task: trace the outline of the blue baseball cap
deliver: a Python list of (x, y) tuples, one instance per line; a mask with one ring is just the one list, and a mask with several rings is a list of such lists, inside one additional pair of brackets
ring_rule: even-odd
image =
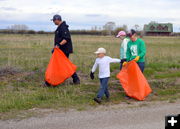
[(61, 22), (62, 19), (60, 15), (57, 14), (53, 16), (53, 20), (52, 18), (51, 21), (60, 20)]

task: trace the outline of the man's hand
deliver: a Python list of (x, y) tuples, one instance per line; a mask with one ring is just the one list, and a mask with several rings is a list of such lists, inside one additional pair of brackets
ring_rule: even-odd
[(59, 48), (59, 46), (57, 45), (55, 45), (54, 48)]
[(124, 62), (123, 65), (124, 66), (128, 63), (126, 62)]
[(135, 56), (137, 57), (133, 60), (137, 62), (140, 58), (139, 56)]
[(65, 39), (63, 40), (58, 44), (63, 45), (67, 43), (67, 41)]
[(51, 52), (53, 55), (54, 52), (55, 47), (56, 48), (60, 48), (59, 47), (58, 45), (55, 45)]
[(90, 77), (93, 81), (94, 77), (94, 73), (92, 71), (90, 74)]

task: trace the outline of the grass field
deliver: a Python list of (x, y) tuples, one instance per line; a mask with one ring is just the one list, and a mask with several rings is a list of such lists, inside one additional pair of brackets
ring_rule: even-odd
[[(89, 78), (89, 73), (96, 56), (92, 53), (99, 47), (105, 47), (109, 56), (119, 58), (119, 53), (120, 41), (114, 37), (94, 36), (82, 36), (80, 35), (72, 36), (74, 45), (74, 54), (70, 58), (74, 64), (78, 65), (78, 73), (81, 79), (81, 85), (77, 86), (71, 85), (71, 79), (68, 79), (64, 84), (54, 88), (45, 88), (41, 87), (44, 79), (44, 73), (51, 56), (51, 50), (53, 47), (53, 35), (9, 35), (1, 34), (0, 37), (0, 119), (5, 119), (8, 114), (18, 114), (20, 111), (35, 108), (67, 109), (72, 108), (79, 110), (83, 110), (90, 106), (99, 106), (93, 102), (92, 99), (96, 94), (99, 87), (98, 77), (93, 82)], [(143, 37), (146, 43), (147, 49), (145, 76), (146, 76), (153, 90), (153, 93), (145, 101), (153, 101), (168, 100), (169, 102), (173, 102), (180, 97), (180, 37)], [(135, 102), (135, 100), (125, 100), (124, 98), (125, 94), (116, 77), (116, 75), (119, 71), (119, 64), (111, 64), (111, 73), (112, 71), (110, 82), (111, 101), (103, 103), (105, 105), (118, 104), (123, 102), (131, 104), (131, 102)]]

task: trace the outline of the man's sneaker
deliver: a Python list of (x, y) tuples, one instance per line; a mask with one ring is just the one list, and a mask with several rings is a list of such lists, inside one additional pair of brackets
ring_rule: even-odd
[(50, 87), (52, 85), (50, 84), (46, 81), (45, 81), (43, 86), (46, 87)]
[(94, 101), (98, 103), (99, 104), (101, 104), (102, 100), (99, 98), (94, 98)]
[(73, 80), (73, 82), (75, 85), (79, 85), (80, 84), (80, 80), (78, 78), (77, 80)]
[(132, 98), (126, 95), (125, 98), (125, 99), (130, 100)]

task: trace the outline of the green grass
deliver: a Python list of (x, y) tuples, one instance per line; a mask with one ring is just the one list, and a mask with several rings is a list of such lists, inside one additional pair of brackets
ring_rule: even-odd
[[(96, 74), (96, 78), (93, 82), (89, 78), (89, 73), (96, 57), (93, 52), (99, 47), (103, 47), (107, 49), (107, 55), (115, 58), (119, 58), (119, 52), (120, 42), (117, 38), (105, 36), (83, 36), (79, 35), (73, 36), (74, 53), (70, 57), (73, 63), (77, 65), (78, 69), (78, 73), (81, 79), (81, 85), (76, 86), (70, 85), (71, 79), (68, 80), (63, 84), (55, 88), (41, 88), (44, 78), (44, 74), (51, 55), (51, 50), (53, 47), (53, 35), (10, 35), (0, 34), (0, 107), (0, 120), (7, 116), (3, 114), (12, 114), (12, 112), (17, 114), (21, 111), (36, 108), (65, 109), (73, 108), (80, 111), (93, 106), (99, 106), (91, 100), (96, 96), (97, 91), (99, 87), (99, 81)], [(146, 43), (147, 49), (146, 64), (145, 75), (149, 81), (153, 91), (152, 95), (145, 101), (171, 100), (169, 101), (173, 103), (175, 99), (179, 98), (180, 83), (175, 83), (180, 77), (180, 37), (143, 37)], [(119, 71), (119, 64), (111, 64), (111, 78), (109, 84), (111, 95), (111, 101), (102, 103), (105, 105), (118, 104), (122, 102), (130, 103), (129, 101), (124, 99), (125, 94), (121, 86), (116, 78), (116, 75)], [(135, 102), (137, 101), (133, 100), (131, 101)]]
[(180, 72), (175, 72), (177, 73), (169, 73), (159, 74), (155, 75), (155, 78), (160, 79), (165, 78), (169, 78), (180, 77)]

